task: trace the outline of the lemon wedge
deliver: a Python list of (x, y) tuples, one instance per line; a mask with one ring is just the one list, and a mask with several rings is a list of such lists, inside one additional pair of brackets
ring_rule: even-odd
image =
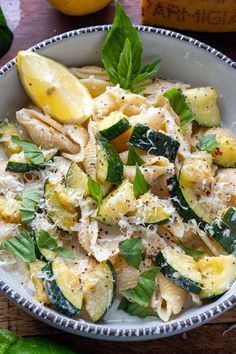
[(49, 114), (56, 120), (63, 124), (72, 123), (80, 124), (87, 120), (92, 114), (92, 99), (87, 89), (71, 71), (63, 65), (53, 60), (33, 52), (25, 51), (19, 51), (17, 57), (17, 66), (20, 78), (25, 90), (34, 103), (41, 108), (44, 112)]

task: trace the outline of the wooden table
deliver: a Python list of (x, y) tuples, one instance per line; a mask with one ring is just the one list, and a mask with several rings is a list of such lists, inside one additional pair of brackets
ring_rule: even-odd
[[(92, 340), (63, 333), (51, 328), (32, 318), (7, 300), (4, 296), (0, 295), (0, 326), (15, 331), (20, 335), (26, 336), (37, 335), (45, 335), (63, 343), (69, 344), (79, 352), (89, 354), (98, 353), (105, 354), (107, 353), (120, 354), (129, 352), (130, 354), (153, 353), (224, 353), (236, 353), (235, 330), (225, 332), (236, 320), (236, 308), (227, 313), (220, 318), (212, 322), (185, 334), (173, 337), (149, 342), (135, 343), (116, 343)], [(111, 23), (114, 15), (114, 5), (112, 4), (103, 10), (94, 15), (82, 17), (83, 18), (64, 16), (55, 10), (44, 0), (31, 1), (29, 0), (1, 0), (1, 4), (5, 10), (10, 25), (14, 30), (14, 41), (10, 50), (0, 61), (0, 66), (16, 55), (18, 50), (27, 48), (36, 43), (44, 39), (59, 33), (77, 28), (94, 25), (107, 23)], [(236, 42), (234, 33), (220, 34), (198, 33), (187, 33), (215, 47), (236, 61)], [(123, 0), (122, 2), (134, 23), (141, 23), (139, 0)]]

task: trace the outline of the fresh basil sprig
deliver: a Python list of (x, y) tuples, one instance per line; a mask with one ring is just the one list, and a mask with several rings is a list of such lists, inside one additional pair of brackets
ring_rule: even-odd
[(209, 135), (205, 135), (199, 138), (199, 142), (198, 145), (197, 145), (200, 150), (204, 150), (205, 151), (210, 152), (219, 146), (218, 142), (217, 142), (215, 134), (207, 134)]
[(149, 316), (154, 317), (158, 317), (158, 315), (152, 308), (148, 307), (141, 306), (135, 303), (132, 303), (127, 300), (128, 299), (123, 298), (122, 299), (118, 307), (118, 309), (123, 310), (132, 316), (136, 316), (141, 318), (145, 318)]
[(35, 261), (36, 259), (35, 251), (35, 247), (33, 239), (28, 231), (22, 229), (21, 233), (12, 238), (8, 240), (1, 241), (0, 245), (0, 249), (5, 249), (12, 253), (27, 263), (31, 263)]
[(73, 254), (68, 250), (61, 246), (58, 246), (56, 241), (49, 235), (49, 233), (42, 229), (38, 229), (35, 231), (36, 235), (37, 245), (39, 249), (39, 250), (44, 248), (47, 249), (54, 251), (61, 256), (68, 259), (73, 259), (75, 258)]
[(135, 198), (136, 198), (141, 195), (145, 194), (149, 189), (149, 185), (148, 184), (145, 180), (143, 175), (138, 166), (137, 164), (136, 166), (136, 172), (134, 181), (133, 186), (133, 190)]
[(35, 212), (41, 198), (42, 198), (43, 192), (37, 189), (33, 188), (29, 189), (27, 189), (23, 191), (22, 196), (22, 200), (20, 208), (21, 220), (22, 224), (27, 224), (31, 222), (35, 217)]
[(204, 255), (206, 253), (203, 251), (197, 250), (189, 248), (182, 244), (181, 243), (180, 247), (185, 253), (185, 254), (190, 256), (194, 258), (200, 257)]
[(141, 262), (142, 258), (142, 240), (140, 237), (136, 237), (138, 238), (135, 238), (128, 240), (121, 241), (119, 244), (119, 250), (121, 254), (126, 261), (127, 263), (136, 268), (138, 268)]
[(194, 120), (194, 115), (191, 109), (187, 104), (185, 101), (184, 96), (181, 91), (182, 90), (174, 88), (170, 90), (169, 90), (164, 93), (164, 96), (169, 99), (170, 104), (175, 113), (180, 117), (180, 123), (181, 127), (185, 127), (191, 122)]
[(128, 166), (132, 166), (138, 164), (140, 166), (146, 162), (139, 156), (139, 155), (136, 151), (134, 147), (131, 145), (129, 145), (129, 149), (127, 163)]
[(120, 294), (128, 300), (128, 301), (144, 307), (148, 307), (152, 296), (156, 286), (155, 283), (155, 279), (157, 274), (160, 270), (160, 267), (155, 267), (150, 270), (145, 272), (140, 275), (138, 283), (136, 287), (125, 290), (119, 290)]
[(20, 138), (20, 137), (13, 135), (11, 138), (12, 142), (22, 147), (24, 152), (25, 157), (29, 159), (33, 164), (38, 165), (43, 164), (44, 162), (44, 157), (42, 152), (38, 147), (36, 144), (31, 143), (28, 141)]
[(7, 23), (1, 7), (0, 8), (0, 58), (8, 51), (11, 45), (13, 38), (13, 34), (7, 25)]
[(123, 88), (133, 90), (133, 86), (154, 76), (159, 69), (161, 59), (156, 60), (154, 63), (146, 65), (141, 70), (142, 44), (137, 31), (132, 25), (130, 18), (126, 14), (120, 3), (116, 0), (116, 12), (112, 27), (107, 36), (102, 51), (102, 61), (112, 83), (119, 84)]
[(91, 195), (93, 199), (97, 201), (99, 205), (99, 207), (102, 201), (103, 193), (102, 195), (102, 190), (100, 184), (95, 181), (90, 177), (88, 179), (88, 188)]

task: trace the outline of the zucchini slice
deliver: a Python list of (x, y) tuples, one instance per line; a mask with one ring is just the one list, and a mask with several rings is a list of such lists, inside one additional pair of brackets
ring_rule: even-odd
[(135, 214), (137, 218), (137, 220), (143, 223), (147, 226), (150, 224), (163, 224), (168, 223), (170, 216), (171, 215), (167, 212), (162, 204), (160, 204), (160, 201), (158, 197), (148, 192), (143, 195), (139, 198), (137, 202), (138, 204), (138, 208)]
[(108, 225), (114, 225), (118, 223), (122, 217), (130, 211), (135, 210), (136, 206), (136, 201), (133, 192), (133, 186), (126, 178), (119, 187), (117, 187), (108, 194), (106, 198), (104, 198), (100, 206), (92, 215), (92, 217), (101, 222)]
[(186, 221), (193, 219), (197, 222), (198, 226), (202, 229), (204, 229), (206, 225), (212, 221), (212, 219), (207, 209), (200, 205), (198, 202), (194, 192), (192, 183), (187, 181), (183, 179), (180, 171), (179, 175), (175, 175), (169, 178), (168, 182), (169, 190), (172, 202), (180, 215)]
[(229, 289), (236, 278), (236, 261), (235, 257), (231, 255), (225, 256), (222, 255), (217, 257), (205, 257), (198, 261), (198, 266), (201, 272), (203, 281), (203, 288), (200, 293), (200, 298), (210, 298), (218, 296), (223, 294)]
[(150, 128), (142, 124), (138, 124), (135, 126), (129, 141), (129, 144), (140, 149), (147, 151), (152, 154), (159, 156), (163, 156), (169, 159), (170, 162), (174, 162), (177, 154), (177, 152), (180, 146), (179, 142), (167, 135)]
[(43, 279), (39, 277), (38, 278), (38, 273), (42, 271), (41, 270), (46, 264), (46, 263), (40, 260), (36, 260), (35, 262), (29, 264), (29, 266), (30, 276), (35, 289), (34, 295), (33, 295), (36, 301), (47, 304), (50, 304), (50, 302), (47, 296), (44, 288)]
[(106, 140), (102, 138), (97, 138), (97, 177), (102, 183), (109, 182), (117, 185), (121, 184), (122, 177), (123, 173), (123, 164), (118, 153), (110, 143)]
[(59, 181), (55, 184), (50, 181), (48, 178), (45, 183), (44, 193), (46, 208), (47, 213), (51, 220), (61, 229), (70, 233), (72, 232), (71, 228), (73, 227), (78, 218), (78, 214), (75, 207), (71, 204), (69, 199), (68, 203), (68, 207), (65, 207), (66, 201), (63, 204), (57, 193), (57, 189), (60, 189), (61, 184)]
[(229, 207), (224, 213), (222, 219), (222, 221), (235, 235), (236, 238), (236, 208), (232, 207)]
[(1, 144), (2, 145), (7, 156), (11, 156), (12, 154), (16, 154), (21, 152), (22, 148), (18, 145), (12, 142), (11, 140), (11, 136), (14, 135), (19, 135), (19, 133), (18, 129), (16, 125), (12, 123), (7, 123), (7, 122), (0, 125), (0, 137), (6, 139), (6, 141), (2, 141)]
[(211, 237), (218, 242), (221, 247), (229, 254), (233, 253), (236, 249), (236, 234), (235, 234), (226, 226), (219, 220), (218, 220), (214, 222), (206, 229)]
[(109, 141), (115, 139), (129, 129), (131, 126), (127, 118), (123, 113), (119, 112), (112, 112), (111, 114), (103, 119), (99, 125), (98, 129), (101, 135)]
[[(80, 281), (76, 273), (72, 272), (64, 265), (57, 262), (48, 262), (46, 269), (44, 266), (43, 270), (47, 272), (47, 279), (44, 279), (44, 284), (46, 293), (51, 303), (57, 307), (59, 311), (70, 317), (74, 316), (76, 314), (81, 310), (83, 298), (83, 293)], [(53, 280), (47, 280), (50, 276)]]
[(89, 195), (88, 182), (88, 178), (85, 172), (74, 162), (72, 162), (69, 167), (66, 177), (66, 181), (65, 182), (66, 188), (69, 189), (70, 193), (75, 201), (79, 199), (82, 195), (82, 197), (86, 197)]
[(171, 247), (167, 247), (158, 253), (156, 257), (156, 261), (157, 265), (161, 267), (161, 272), (174, 283), (190, 292), (197, 294), (201, 292), (202, 286), (202, 278), (196, 262), (192, 257), (185, 254), (176, 252)]
[(83, 283), (84, 295), (85, 307), (88, 314), (91, 319), (96, 322), (102, 319), (107, 312), (111, 306), (114, 300), (116, 291), (116, 284), (115, 273), (112, 265), (110, 261), (104, 261), (96, 266), (93, 271), (88, 274), (85, 279)]
[(217, 94), (216, 90), (211, 87), (199, 87), (201, 88), (196, 88), (184, 90), (183, 93), (186, 102), (190, 107), (195, 116), (195, 120), (200, 126), (207, 127), (216, 127), (220, 126), (221, 121), (220, 114), (217, 104)]

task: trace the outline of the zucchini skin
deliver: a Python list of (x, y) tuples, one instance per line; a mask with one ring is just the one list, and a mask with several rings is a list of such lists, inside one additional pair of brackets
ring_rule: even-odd
[[(80, 310), (69, 302), (64, 296), (62, 293), (55, 280), (51, 280), (51, 281), (44, 279), (44, 285), (46, 293), (51, 303), (56, 306), (59, 311), (69, 317), (72, 317), (77, 314)], [(47, 270), (46, 270), (48, 275), (53, 276), (52, 265), (50, 261), (47, 265)]]
[(170, 162), (174, 162), (179, 148), (180, 147), (180, 143), (169, 136), (159, 132), (155, 130), (141, 124), (138, 124), (135, 126), (129, 141), (129, 144), (133, 146), (143, 150), (148, 151), (152, 154), (159, 156), (163, 156), (169, 159)]
[(236, 237), (236, 208), (231, 207), (230, 206), (224, 214), (222, 218), (222, 222), (235, 234), (235, 239)]
[(123, 164), (118, 153), (115, 149), (106, 139), (102, 138), (97, 138), (96, 140), (100, 145), (103, 151), (104, 152), (108, 162), (108, 168), (107, 172), (106, 181), (116, 185), (120, 185), (122, 181), (123, 171)]
[[(177, 271), (168, 264), (161, 251), (157, 255), (155, 260), (157, 265), (161, 268), (161, 272), (178, 286), (190, 292), (197, 294), (199, 294), (202, 289), (202, 285), (190, 279), (184, 277)], [(178, 274), (178, 276), (175, 275)]]
[(183, 194), (178, 180), (178, 175), (173, 175), (175, 176), (170, 177), (167, 182), (169, 187), (170, 195), (172, 199), (172, 203), (173, 203), (180, 216), (186, 221), (193, 219), (195, 219), (200, 229), (204, 230), (208, 223), (206, 222), (195, 213), (190, 207), (186, 201)]
[(106, 129), (102, 130), (99, 131), (99, 132), (103, 137), (109, 141), (110, 141), (116, 138), (122, 134), (130, 128), (131, 126), (129, 122), (126, 118), (121, 118), (118, 122)]
[(24, 173), (34, 171), (34, 170), (37, 171), (43, 168), (43, 166), (41, 165), (37, 165), (28, 163), (24, 163), (12, 162), (10, 161), (7, 163), (6, 170), (7, 171), (19, 173)]
[(228, 253), (230, 254), (234, 252), (236, 249), (236, 235), (233, 234), (230, 229), (221, 222), (216, 223), (216, 222), (212, 224), (211, 227), (212, 232), (209, 232), (210, 236), (219, 243), (222, 248)]

